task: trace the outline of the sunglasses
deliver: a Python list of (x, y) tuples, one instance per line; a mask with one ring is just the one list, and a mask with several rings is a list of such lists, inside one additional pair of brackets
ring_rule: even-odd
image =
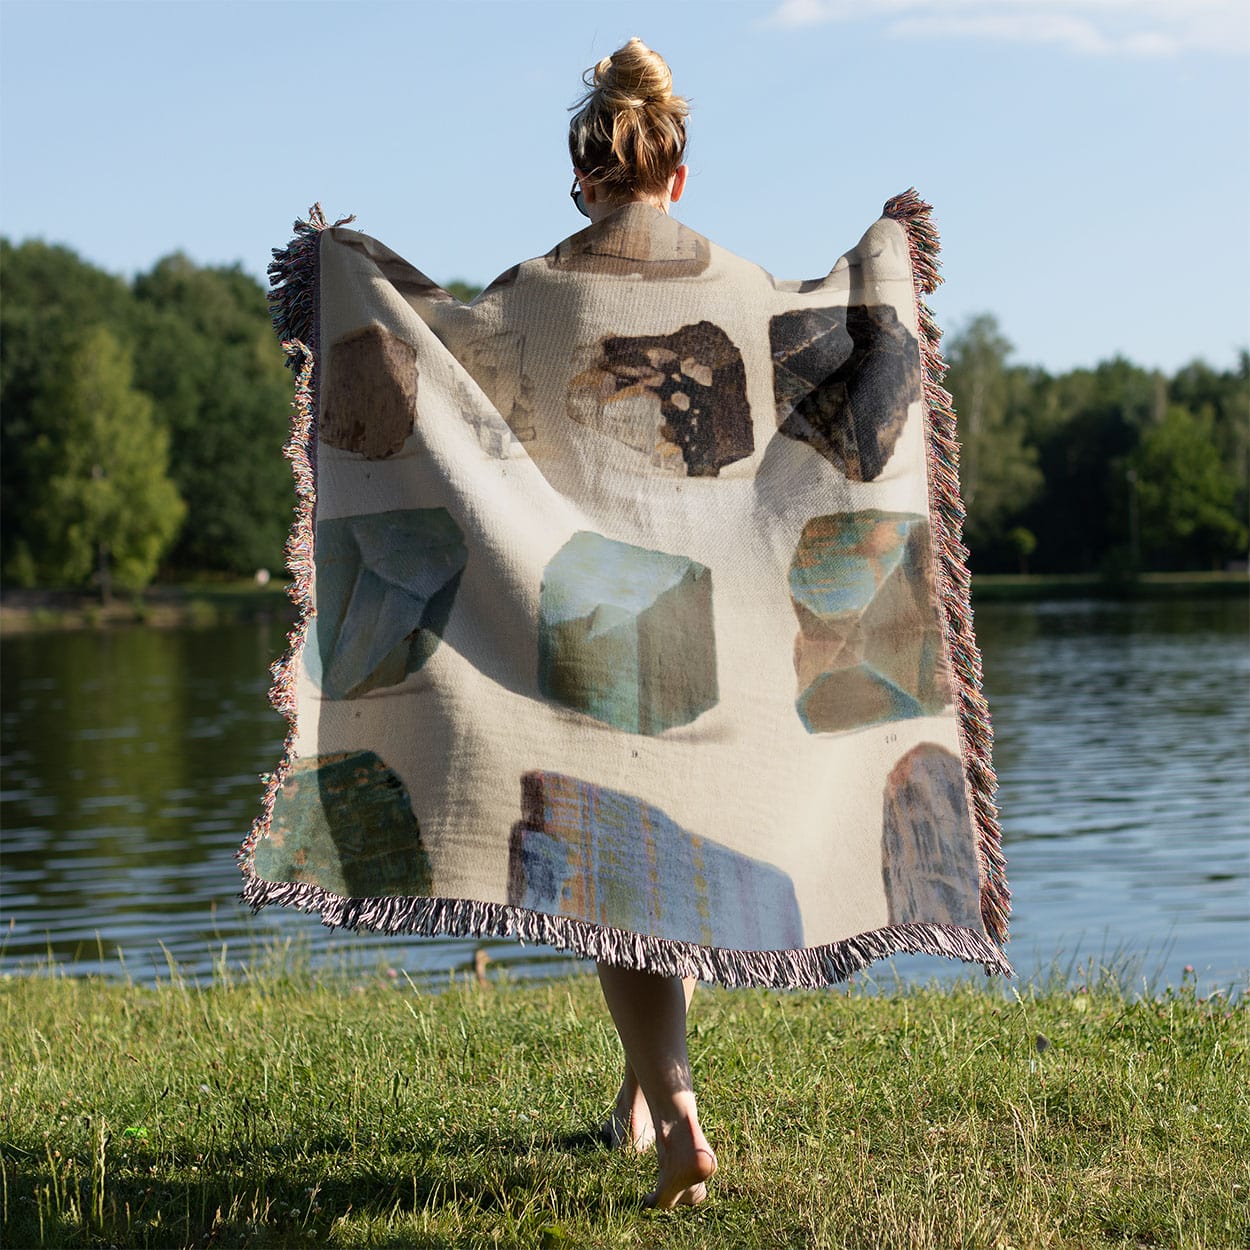
[(571, 198), (578, 211), (584, 216), (589, 217), (590, 216), (586, 208), (579, 178), (575, 177), (573, 183), (570, 193)]

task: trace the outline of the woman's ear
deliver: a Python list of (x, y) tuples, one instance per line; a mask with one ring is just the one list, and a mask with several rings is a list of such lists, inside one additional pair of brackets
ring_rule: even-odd
[(588, 205), (592, 204), (596, 202), (595, 184), (593, 180), (589, 178), (575, 166), (573, 171), (581, 186), (583, 202)]
[(674, 173), (670, 185), (669, 199), (673, 202), (679, 201), (684, 190), (688, 171), (688, 165), (681, 164)]

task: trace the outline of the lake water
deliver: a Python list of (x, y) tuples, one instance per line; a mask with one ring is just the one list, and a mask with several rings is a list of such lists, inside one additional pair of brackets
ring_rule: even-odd
[[(275, 907), (254, 916), (237, 901), (236, 851), (258, 805), (261, 774), (279, 759), (284, 724), (267, 705), (268, 665), (284, 645), (284, 626), (274, 622), (201, 629), (127, 629), (14, 636), (0, 643), (0, 820), (0, 971), (17, 972), (53, 960), (70, 971), (127, 975), (141, 983), (169, 977), (171, 967), (205, 981), (219, 964), (244, 965), (292, 940), (318, 963), (332, 960), (368, 975), (407, 975), (428, 982), (469, 966), (478, 945), (516, 976), (553, 974), (577, 965), (564, 954), (504, 941), (410, 939), (331, 933), (313, 917)], [(1014, 911), (1009, 955), (1023, 977), (1107, 960), (1156, 985), (1178, 982), (1189, 964), (1207, 988), (1244, 989), (1250, 962), (1250, 658), (1247, 600), (985, 604), (976, 613), (996, 736), (996, 760)], [(918, 957), (894, 961), (899, 975), (908, 980), (958, 974), (963, 965)]]

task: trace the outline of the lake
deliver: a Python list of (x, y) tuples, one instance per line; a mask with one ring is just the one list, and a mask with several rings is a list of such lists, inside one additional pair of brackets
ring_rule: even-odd
[[(125, 629), (19, 635), (0, 641), (0, 822), (0, 972), (18, 972), (54, 961), (68, 972), (125, 975), (145, 984), (179, 972), (206, 981), (222, 963), (232, 968), (297, 947), (318, 964), (333, 961), (364, 975), (403, 976), (428, 985), (469, 966), (479, 945), (514, 976), (548, 975), (579, 966), (558, 952), (501, 941), (396, 938), (332, 933), (312, 917), (273, 907), (254, 917), (237, 900), (236, 852), (259, 804), (259, 775), (278, 761), (285, 724), (267, 705), (268, 666), (285, 644), (283, 624), (263, 622), (201, 629)], [(1013, 916), (1009, 956), (1025, 979), (1055, 970), (1078, 979), (1091, 960), (1113, 963), (1130, 981), (1178, 984), (1188, 964), (1205, 988), (1244, 989), (1250, 964), (1250, 604), (1243, 598), (1184, 601), (986, 603), (975, 615), (992, 711)], [(878, 966), (873, 979), (924, 979), (961, 973), (963, 965), (914, 956)]]

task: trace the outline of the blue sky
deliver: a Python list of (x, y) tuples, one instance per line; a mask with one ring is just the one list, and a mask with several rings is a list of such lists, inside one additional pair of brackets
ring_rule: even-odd
[(8, 238), (61, 241), (104, 268), (129, 275), (177, 249), (204, 263), (239, 263), (261, 278), (270, 253), (313, 200), (379, 238), (436, 278), (484, 282), (516, 261), (541, 253), (582, 224), (568, 198), (567, 109), (579, 92), (581, 70), (635, 33), (663, 53), (692, 105), (689, 189), (678, 213), (688, 224), (784, 278), (821, 274), (865, 231), (889, 196), (914, 184), (936, 207), (947, 281), (932, 303), (948, 330), (980, 311), (994, 312), (1021, 360), (1059, 371), (1116, 355), (1169, 370), (1197, 356), (1227, 368), (1250, 339), (1250, 85), (1250, 5), (1238, 0), (673, 0), (664, 3), (537, 0), (146, 2), (0, 0), (0, 227)]

